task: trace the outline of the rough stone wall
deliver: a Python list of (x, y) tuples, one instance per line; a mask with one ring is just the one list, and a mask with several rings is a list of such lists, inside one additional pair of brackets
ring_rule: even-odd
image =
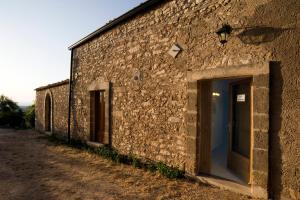
[(67, 135), (67, 131), (68, 107), (68, 95), (69, 87), (68, 83), (61, 85), (47, 88), (39, 90), (36, 91), (36, 126), (36, 130), (43, 132), (45, 131), (45, 100), (47, 92), (50, 96), (52, 103), (52, 112), (53, 128), (52, 133), (56, 134), (62, 137), (66, 137)]
[[(178, 167), (184, 168), (186, 164), (186, 140), (187, 130), (185, 118), (187, 102), (187, 71), (196, 71), (201, 69), (218, 68), (243, 64), (271, 62), (270, 98), (269, 169), (269, 188), (271, 196), (278, 197), (299, 198), (300, 178), (300, 97), (299, 60), (300, 0), (251, 0), (247, 1), (227, 0), (175, 0), (167, 2), (148, 12), (137, 16), (131, 20), (74, 49), (74, 78), (72, 102), (72, 131), (73, 137), (89, 140), (88, 116), (89, 96), (88, 87), (93, 81), (98, 80), (110, 81), (112, 85), (111, 106), (111, 120), (112, 145), (123, 153), (133, 154), (155, 160), (159, 160)], [(229, 23), (234, 29), (227, 44), (223, 46), (219, 43), (215, 32), (225, 22)], [(174, 43), (179, 44), (183, 51), (174, 59), (166, 53)], [(133, 74), (137, 71), (141, 73), (141, 80), (133, 80)]]

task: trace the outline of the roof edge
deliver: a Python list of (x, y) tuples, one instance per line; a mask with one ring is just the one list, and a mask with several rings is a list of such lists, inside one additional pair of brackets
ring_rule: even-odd
[(69, 50), (71, 50), (77, 47), (91, 39), (112, 28), (122, 22), (132, 17), (137, 14), (142, 12), (145, 11), (151, 7), (159, 4), (165, 2), (165, 0), (149, 0), (147, 1), (142, 3), (136, 7), (128, 11), (122, 15), (114, 19), (106, 24), (95, 31), (89, 34), (80, 40), (68, 47)]
[(60, 81), (55, 83), (49, 84), (48, 85), (39, 87), (35, 89), (35, 91), (39, 91), (47, 89), (54, 87), (61, 86), (62, 85), (69, 84), (69, 79), (65, 79), (67, 80)]

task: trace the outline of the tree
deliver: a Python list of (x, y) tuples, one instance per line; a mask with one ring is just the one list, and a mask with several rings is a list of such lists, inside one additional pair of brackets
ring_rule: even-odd
[(25, 123), (27, 128), (34, 128), (35, 126), (35, 106), (34, 104), (30, 106), (26, 109), (26, 110), (24, 114)]
[(7, 97), (3, 95), (1, 95), (0, 98), (0, 126), (4, 126), (17, 127), (22, 127), (24, 124), (23, 113), (19, 106), (13, 101)]

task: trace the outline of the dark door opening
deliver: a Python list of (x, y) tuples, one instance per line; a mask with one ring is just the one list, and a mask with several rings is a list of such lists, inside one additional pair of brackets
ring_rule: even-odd
[(104, 91), (94, 91), (94, 135), (93, 141), (97, 142), (102, 143), (104, 142), (105, 126), (105, 104)]
[(45, 131), (50, 132), (51, 130), (51, 126), (52, 120), (51, 122), (51, 117), (52, 113), (51, 115), (52, 110), (51, 105), (51, 99), (49, 94), (46, 95), (45, 104)]

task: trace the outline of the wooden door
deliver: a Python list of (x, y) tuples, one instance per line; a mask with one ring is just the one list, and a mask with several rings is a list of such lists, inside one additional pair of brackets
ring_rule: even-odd
[(249, 183), (250, 169), (250, 160), (251, 126), (251, 80), (241, 80), (243, 81), (234, 82), (230, 84), (230, 97), (229, 124), (229, 128), (228, 163), (228, 168), (230, 169), (244, 181)]
[(203, 80), (198, 82), (198, 103), (197, 101), (198, 108), (198, 112), (200, 113), (197, 126), (198, 141), (198, 145), (200, 145), (200, 149), (198, 146), (199, 152), (196, 153), (199, 154), (199, 166), (198, 170), (200, 173), (204, 173), (208, 174), (210, 173), (211, 165), (211, 108), (212, 100), (211, 93), (212, 81), (210, 80)]
[(104, 95), (104, 91), (96, 91), (95, 94), (95, 141), (101, 143), (105, 142), (104, 141), (105, 122), (105, 106)]

